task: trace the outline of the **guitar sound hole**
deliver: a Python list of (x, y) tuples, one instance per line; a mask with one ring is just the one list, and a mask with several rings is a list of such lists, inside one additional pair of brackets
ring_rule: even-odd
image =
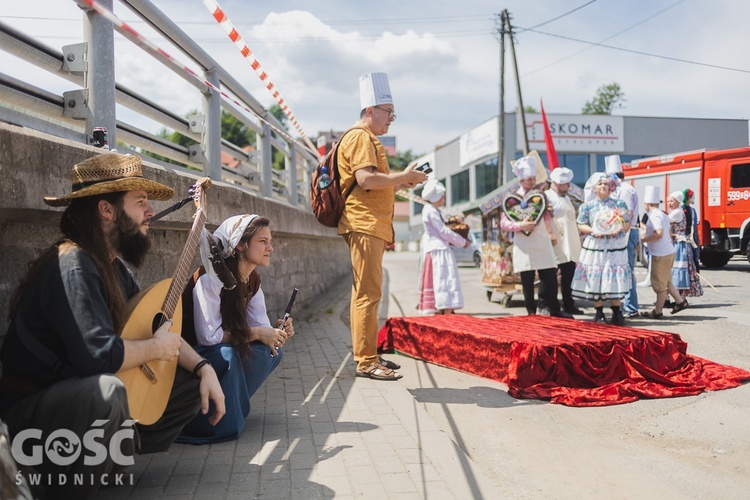
[(166, 317), (161, 311), (154, 316), (152, 323), (152, 334), (156, 332), (161, 325), (168, 319)]

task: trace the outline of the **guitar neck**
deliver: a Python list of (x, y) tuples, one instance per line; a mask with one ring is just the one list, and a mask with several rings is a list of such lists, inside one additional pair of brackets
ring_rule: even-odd
[(173, 316), (189, 276), (189, 272), (201, 233), (205, 224), (206, 216), (204, 209), (198, 209), (195, 215), (193, 224), (185, 246), (184, 247), (180, 256), (177, 267), (163, 305), (162, 312), (166, 319), (171, 319)]

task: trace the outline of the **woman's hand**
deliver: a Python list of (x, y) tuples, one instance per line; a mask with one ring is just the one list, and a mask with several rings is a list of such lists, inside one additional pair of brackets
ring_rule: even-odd
[(285, 323), (282, 319), (277, 320), (276, 328), (283, 330), (286, 335), (286, 340), (294, 336), (293, 317), (288, 317)]
[(533, 232), (534, 229), (536, 225), (533, 221), (526, 221), (519, 223), (520, 230), (524, 232), (529, 232), (527, 233)]

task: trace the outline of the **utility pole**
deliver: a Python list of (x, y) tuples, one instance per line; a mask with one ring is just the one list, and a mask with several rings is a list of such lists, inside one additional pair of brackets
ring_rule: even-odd
[(498, 15), (498, 31), (500, 44), (499, 65), (500, 78), (499, 93), (498, 135), (498, 187), (504, 185), (504, 132), (505, 124), (504, 111), (505, 107), (504, 102), (505, 87), (504, 83), (505, 65), (505, 20), (508, 15), (507, 9)]
[(511, 54), (513, 61), (515, 73), (518, 98), (518, 108), (521, 121), (521, 129), (524, 141), (524, 155), (528, 154), (529, 150), (528, 134), (527, 131), (525, 117), (525, 111), (522, 98), (520, 79), (515, 51), (511, 24), (510, 23), (510, 17), (506, 9), (504, 19), (510, 41)]

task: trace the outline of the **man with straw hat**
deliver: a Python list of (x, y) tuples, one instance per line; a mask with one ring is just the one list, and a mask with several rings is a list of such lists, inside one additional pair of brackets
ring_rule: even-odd
[[(124, 320), (125, 302), (140, 290), (124, 261), (136, 266), (141, 265), (151, 244), (147, 234), (153, 211), (148, 200), (168, 200), (175, 194), (171, 188), (143, 177), (140, 157), (111, 153), (92, 157), (72, 167), (72, 192), (62, 197), (47, 197), (43, 200), (52, 207), (66, 207), (59, 224), (63, 237), (41, 254), (13, 295), (10, 310), (11, 323), (1, 349), (0, 417), (6, 422), (13, 437), (39, 431), (43, 440), (54, 434), (82, 437), (94, 429), (101, 447), (111, 451), (92, 458), (82, 451), (77, 458), (65, 460), (48, 452), (32, 465), (40, 474), (49, 498), (84, 498), (93, 494), (99, 486), (112, 482), (125, 465), (132, 464), (132, 454), (166, 451), (183, 426), (200, 410), (207, 412), (210, 398), (216, 405), (215, 422), (224, 414), (224, 398), (214, 370), (170, 328), (171, 321), (166, 322), (148, 340), (124, 340), (117, 335)], [(179, 367), (164, 416), (152, 425), (131, 424), (125, 385), (114, 373), (157, 360), (169, 361), (177, 357)], [(122, 428), (131, 433), (122, 439)]]

